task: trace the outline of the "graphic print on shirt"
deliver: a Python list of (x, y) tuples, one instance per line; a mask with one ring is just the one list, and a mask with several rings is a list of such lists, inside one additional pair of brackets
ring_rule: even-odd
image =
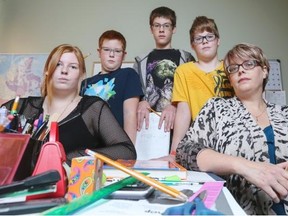
[(105, 79), (101, 80), (94, 84), (88, 85), (84, 93), (85, 95), (92, 96), (97, 96), (101, 98), (106, 101), (108, 101), (112, 96), (116, 95), (116, 92), (114, 91), (115, 83), (115, 78), (113, 78), (110, 80), (107, 78), (103, 78)]
[(215, 89), (214, 87), (215, 96), (220, 97), (229, 97), (233, 96), (234, 92), (233, 93), (233, 88), (231, 87), (230, 82), (227, 76), (224, 71), (218, 70), (216, 71), (217, 75), (213, 77), (215, 82)]
[(151, 107), (157, 111), (161, 111), (171, 102), (173, 83), (174, 72), (177, 66), (173, 61), (165, 59), (166, 60), (156, 61), (151, 62), (153, 63), (148, 63), (147, 66), (147, 81), (146, 94), (145, 96)]

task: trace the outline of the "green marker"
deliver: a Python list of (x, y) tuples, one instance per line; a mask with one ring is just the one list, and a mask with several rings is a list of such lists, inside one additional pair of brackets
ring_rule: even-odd
[[(109, 185), (98, 190), (93, 192), (92, 194), (84, 195), (80, 197), (73, 200), (67, 204), (52, 208), (42, 213), (44, 215), (67, 215), (72, 214), (89, 205), (101, 199), (106, 197), (112, 193), (128, 185), (136, 183), (138, 181), (136, 178), (132, 177), (128, 177), (115, 183)], [(150, 173), (143, 173), (141, 174), (147, 175)]]

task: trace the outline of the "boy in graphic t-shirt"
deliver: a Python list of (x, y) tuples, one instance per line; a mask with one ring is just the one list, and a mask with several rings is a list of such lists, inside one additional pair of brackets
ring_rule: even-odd
[(159, 122), (159, 128), (162, 127), (162, 123), (164, 123), (164, 130), (167, 132), (173, 129), (176, 107), (171, 103), (174, 73), (177, 66), (183, 63), (194, 60), (193, 56), (188, 52), (172, 48), (171, 43), (173, 34), (176, 32), (176, 16), (174, 11), (166, 7), (158, 7), (151, 12), (150, 17), (150, 29), (155, 41), (156, 48), (147, 54), (141, 56), (137, 56), (135, 59), (134, 69), (139, 73), (144, 96), (140, 102), (139, 102), (137, 114), (137, 129), (140, 131), (144, 122), (146, 128), (148, 128), (149, 122), (149, 109), (151, 108), (157, 112), (161, 112), (161, 116)]
[(83, 95), (98, 96), (109, 103), (111, 110), (118, 122), (124, 129), (134, 144), (136, 140), (137, 124), (137, 111), (138, 103), (143, 94), (139, 77), (133, 68), (121, 68), (121, 66), (126, 54), (126, 42), (125, 38), (121, 33), (114, 30), (108, 30), (101, 35), (99, 39), (99, 45), (98, 52), (101, 63), (101, 71), (97, 74), (83, 81), (81, 87), (81, 94)]

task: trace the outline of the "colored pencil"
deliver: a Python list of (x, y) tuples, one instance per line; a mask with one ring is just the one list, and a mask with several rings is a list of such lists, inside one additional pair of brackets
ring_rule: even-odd
[[(99, 200), (106, 197), (112, 193), (128, 185), (134, 184), (138, 180), (132, 177), (129, 177), (115, 183), (111, 184), (96, 191), (95, 191), (91, 194), (83, 195), (80, 197), (75, 199), (68, 203), (67, 204), (52, 208), (42, 213), (42, 215), (69, 215), (74, 213), (89, 205), (90, 205)], [(97, 211), (96, 214), (97, 216)]]
[(151, 108), (149, 107), (146, 108), (149, 110), (149, 111), (154, 113), (160, 117), (162, 116), (157, 112)]
[(88, 155), (93, 156), (114, 167), (132, 176), (140, 181), (141, 181), (155, 188), (156, 189), (160, 190), (160, 191), (180, 200), (181, 201), (185, 202), (189, 199), (186, 195), (179, 191), (162, 183), (142, 174), (142, 173), (135, 171), (124, 166), (118, 162), (111, 159), (105, 156), (87, 149), (85, 151)]

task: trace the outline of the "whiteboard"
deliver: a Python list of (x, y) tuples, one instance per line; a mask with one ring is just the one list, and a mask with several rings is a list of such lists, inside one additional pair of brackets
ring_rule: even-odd
[(136, 142), (135, 146), (137, 154), (137, 160), (147, 160), (164, 156), (166, 156), (169, 154), (170, 142), (170, 132), (165, 132), (164, 129), (164, 124), (162, 124), (162, 128), (160, 130), (158, 127), (159, 122), (160, 118), (159, 116), (152, 112), (151, 112), (149, 116), (149, 128), (145, 130), (145, 122), (141, 130), (137, 132)]
[(280, 60), (276, 59), (274, 60), (269, 60), (270, 68), (269, 76), (268, 79), (268, 83), (266, 85), (265, 90), (283, 90), (282, 87), (282, 80), (281, 67)]

